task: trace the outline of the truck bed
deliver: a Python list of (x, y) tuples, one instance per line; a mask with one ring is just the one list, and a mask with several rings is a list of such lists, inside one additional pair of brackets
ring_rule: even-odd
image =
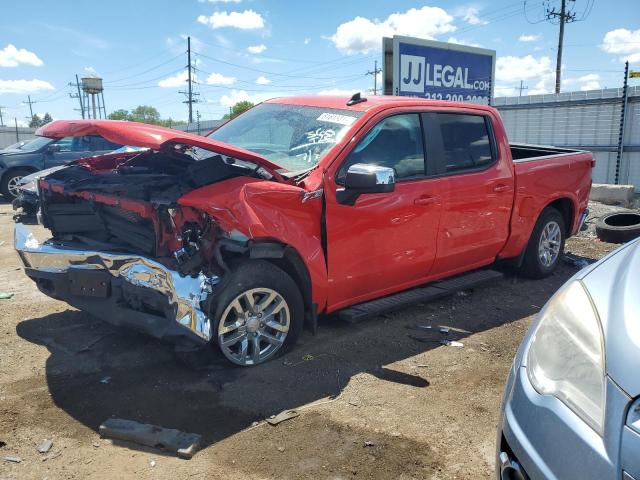
[(562, 148), (551, 146), (536, 145), (519, 143), (509, 143), (512, 156), (514, 162), (521, 162), (535, 160), (552, 156), (559, 156), (569, 154), (585, 153), (585, 151), (581, 150)]

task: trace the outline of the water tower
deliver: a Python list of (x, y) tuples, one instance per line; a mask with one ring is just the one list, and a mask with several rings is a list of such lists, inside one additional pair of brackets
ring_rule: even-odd
[[(84, 104), (87, 112), (87, 118), (102, 118), (103, 109), (106, 117), (106, 111), (104, 105), (104, 101), (102, 79), (94, 75), (81, 78), (81, 88), (85, 98)], [(91, 102), (91, 108), (89, 105), (89, 99)]]

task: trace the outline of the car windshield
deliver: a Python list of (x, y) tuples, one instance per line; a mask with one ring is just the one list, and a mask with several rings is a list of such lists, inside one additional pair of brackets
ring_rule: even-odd
[(53, 141), (51, 138), (43, 137), (36, 137), (10, 146), (10, 148), (21, 151), (26, 152), (33, 152), (39, 150)]
[(361, 113), (347, 110), (294, 105), (265, 103), (256, 106), (212, 132), (209, 137), (216, 140), (243, 148), (259, 154), (286, 171), (292, 172), (303, 171), (315, 166), (330, 148), (341, 139)]

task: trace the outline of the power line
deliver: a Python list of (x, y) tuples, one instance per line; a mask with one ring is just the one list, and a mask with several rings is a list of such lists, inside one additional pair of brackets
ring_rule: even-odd
[(105, 81), (104, 84), (116, 83), (125, 80), (138, 77), (172, 62), (183, 55), (182, 51), (181, 53), (175, 56), (168, 60), (154, 66), (141, 72), (114, 80)]
[[(560, 0), (560, 10), (558, 11), (555, 7), (546, 9), (546, 19), (552, 21), (557, 18), (559, 23), (559, 31), (557, 55), (555, 86), (555, 93), (559, 95), (561, 86), (561, 68), (563, 45), (565, 24), (576, 20), (576, 13), (567, 9), (567, 0)], [(575, 2), (575, 0), (568, 0), (571, 2)]]

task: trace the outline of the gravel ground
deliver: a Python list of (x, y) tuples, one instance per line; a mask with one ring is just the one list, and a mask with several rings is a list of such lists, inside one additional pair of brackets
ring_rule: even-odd
[[(257, 368), (240, 369), (217, 360), (203, 371), (189, 370), (176, 361), (171, 346), (140, 335), (112, 327), (41, 294), (22, 272), (12, 244), (11, 211), (7, 203), (0, 208), (0, 290), (15, 294), (0, 304), (0, 479), (74, 479), (149, 478), (270, 479), (283, 478), (328, 479), (475, 479), (492, 477), (497, 419), (504, 381), (517, 347), (533, 317), (556, 289), (577, 270), (564, 262), (552, 277), (533, 282), (511, 275), (487, 287), (351, 325), (329, 318), (322, 323), (317, 337), (305, 332), (297, 348), (287, 355)], [(100, 423), (110, 417), (121, 417), (203, 435), (203, 449), (190, 460), (181, 460), (155, 449), (101, 439), (97, 432)], [(616, 246), (599, 242), (587, 232), (567, 241), (567, 251), (595, 261)], [(450, 338), (463, 342), (464, 348), (441, 346), (442, 335), (435, 329), (430, 333), (406, 329), (415, 325), (451, 326)], [(290, 408), (299, 409), (300, 416), (272, 428), (262, 419)], [(50, 452), (41, 455), (35, 447), (45, 438), (54, 440)], [(19, 456), (20, 464), (1, 460), (4, 456)], [(592, 205), (593, 214), (604, 207)]]

